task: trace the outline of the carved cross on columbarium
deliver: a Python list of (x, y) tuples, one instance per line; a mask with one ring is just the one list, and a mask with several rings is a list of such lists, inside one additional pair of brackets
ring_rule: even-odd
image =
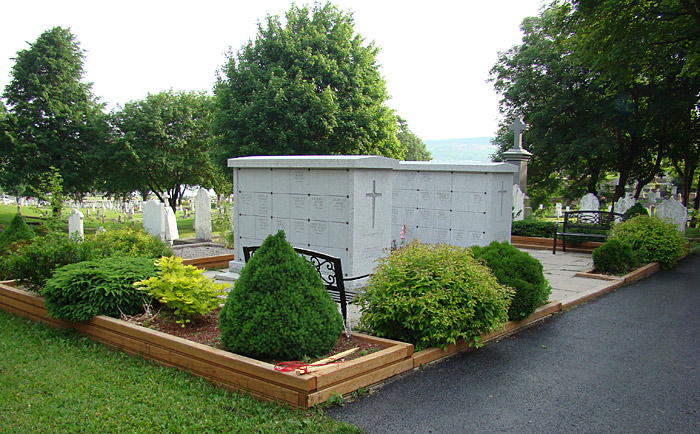
[(376, 198), (382, 196), (382, 194), (376, 192), (376, 181), (373, 181), (373, 185), (372, 192), (366, 194), (367, 197), (371, 197), (372, 199), (372, 227), (374, 230), (375, 226), (375, 218), (376, 202)]
[(497, 191), (497, 192), (500, 196), (500, 215), (502, 218), (503, 214), (503, 202), (505, 194), (509, 192), (504, 188), (504, 182), (502, 182), (501, 190)]

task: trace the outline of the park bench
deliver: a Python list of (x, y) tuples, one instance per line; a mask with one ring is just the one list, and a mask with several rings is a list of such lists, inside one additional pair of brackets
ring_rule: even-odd
[[(340, 258), (309, 250), (298, 248), (293, 248), (297, 253), (301, 255), (315, 267), (325, 286), (327, 291), (335, 302), (340, 304), (344, 323), (347, 324), (347, 304), (355, 298), (356, 292), (345, 289), (345, 282), (366, 278), (370, 274), (354, 277), (344, 277)], [(252, 254), (261, 246), (243, 246), (244, 259), (247, 264)]]
[(606, 239), (610, 230), (615, 223), (623, 220), (623, 214), (605, 211), (569, 211), (564, 213), (564, 220), (561, 230), (559, 230), (559, 220), (555, 225), (554, 231), (553, 254), (556, 254), (557, 242), (557, 237), (561, 235), (562, 245), (562, 251), (566, 253), (566, 237), (578, 237)]

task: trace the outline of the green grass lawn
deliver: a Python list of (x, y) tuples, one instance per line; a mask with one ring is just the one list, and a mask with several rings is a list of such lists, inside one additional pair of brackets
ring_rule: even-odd
[(320, 410), (302, 411), (255, 399), (245, 394), (227, 392), (189, 374), (130, 356), (79, 336), (73, 332), (57, 330), (0, 311), (0, 433), (144, 433), (358, 433), (358, 428), (336, 422), (323, 416)]
[[(102, 218), (97, 218), (95, 213), (91, 212), (89, 218), (85, 210), (81, 210), (84, 215), (84, 230), (87, 235), (93, 233), (101, 226), (107, 229), (120, 227), (126, 224), (131, 224), (121, 212), (114, 211), (107, 209), (105, 214), (104, 223)], [(178, 230), (180, 238), (191, 238), (195, 236), (195, 232), (193, 228), (194, 216), (187, 219), (182, 219), (182, 213), (176, 213)], [(0, 205), (0, 227), (3, 228), (8, 225), (17, 212), (17, 205)], [(48, 208), (41, 208), (37, 207), (23, 206), (21, 209), (22, 215), (29, 217), (29, 221), (37, 221), (33, 217), (39, 218), (47, 216)], [(69, 207), (64, 207), (62, 217), (66, 231), (67, 229), (67, 219), (71, 211)], [(142, 214), (136, 212), (133, 222), (137, 225), (142, 225)], [(120, 215), (122, 222), (119, 222)]]

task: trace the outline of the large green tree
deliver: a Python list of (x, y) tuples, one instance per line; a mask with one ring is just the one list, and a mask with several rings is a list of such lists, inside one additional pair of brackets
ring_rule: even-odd
[(430, 161), (432, 158), (431, 154), (427, 149), (425, 143), (414, 133), (410, 129), (406, 120), (398, 116), (397, 117), (397, 125), (398, 129), (397, 134), (397, 138), (405, 151), (404, 159), (407, 161)]
[[(534, 156), (531, 170), (533, 191), (537, 193), (538, 187), (553, 193), (561, 177), (570, 182), (567, 193), (576, 196), (584, 192), (596, 192), (598, 183), (608, 172), (618, 173), (620, 181), (611, 200), (622, 197), (626, 185), (636, 181), (637, 193), (661, 171), (663, 159), (676, 155), (688, 155), (675, 148), (687, 149), (688, 140), (693, 141), (693, 113), (697, 111), (698, 92), (692, 75), (686, 68), (688, 50), (682, 48), (685, 43), (661, 42), (668, 27), (662, 20), (652, 25), (653, 13), (646, 22), (635, 9), (640, 3), (653, 4), (659, 3), (616, 0), (593, 0), (579, 10), (576, 2), (555, 2), (538, 17), (526, 19), (523, 23), (524, 36), (522, 44), (502, 54), (491, 72), (495, 86), (504, 96), (500, 107), (508, 120), (522, 114), (530, 127), (524, 138)], [(507, 129), (501, 128), (497, 142), (507, 147)]]
[(217, 106), (216, 130), (220, 139), (222, 156), (314, 154), (373, 154), (402, 159), (404, 152), (396, 137), (396, 118), (385, 103), (388, 98), (385, 82), (379, 73), (376, 57), (378, 49), (373, 43), (366, 44), (363, 38), (354, 32), (353, 16), (327, 3), (301, 7), (292, 6), (283, 20), (277, 16), (268, 16), (264, 23), (259, 23), (257, 38), (247, 43), (235, 56), (232, 52), (215, 87)]
[(91, 84), (82, 82), (84, 54), (76, 38), (69, 29), (56, 27), (43, 33), (29, 48), (18, 52), (11, 73), (12, 77), (3, 94), (9, 109), (2, 126), (3, 135), (0, 141), (0, 184), (9, 191), (24, 195), (24, 185), (30, 192), (41, 190), (41, 177), (50, 172), (52, 167), (57, 169), (62, 177), (65, 193), (78, 197), (92, 189), (97, 168), (89, 162), (89, 155), (106, 140), (108, 131), (102, 107), (91, 92)]
[(143, 100), (130, 102), (111, 116), (116, 138), (112, 143), (104, 147), (98, 158), (104, 162), (102, 176), (104, 191), (111, 193), (125, 193), (149, 190), (164, 202), (168, 202), (175, 209), (187, 186), (200, 185), (207, 188), (214, 186), (220, 176), (213, 161), (213, 143), (210, 133), (210, 127), (213, 105), (210, 97), (201, 93), (168, 91), (149, 95)]
[[(610, 78), (619, 87), (646, 99), (647, 122), (642, 135), (661, 149), (661, 154), (675, 170), (682, 184), (683, 201), (687, 204), (700, 158), (700, 124), (698, 116), (700, 109), (700, 0), (574, 0), (581, 21), (579, 50), (602, 74)], [(655, 158), (651, 156), (635, 177), (640, 185), (650, 178), (660, 159), (658, 153)], [(700, 204), (696, 199), (695, 208)]]

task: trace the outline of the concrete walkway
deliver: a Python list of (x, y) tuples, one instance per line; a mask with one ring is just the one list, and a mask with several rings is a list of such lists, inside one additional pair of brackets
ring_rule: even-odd
[(527, 249), (521, 249), (540, 261), (543, 266), (545, 276), (552, 287), (552, 292), (550, 296), (550, 301), (560, 301), (583, 292), (608, 286), (610, 282), (601, 280), (583, 277), (575, 277), (576, 273), (589, 270), (593, 268), (593, 263), (591, 253), (574, 253), (570, 252), (564, 253), (560, 251), (556, 254), (552, 254), (551, 250)]

